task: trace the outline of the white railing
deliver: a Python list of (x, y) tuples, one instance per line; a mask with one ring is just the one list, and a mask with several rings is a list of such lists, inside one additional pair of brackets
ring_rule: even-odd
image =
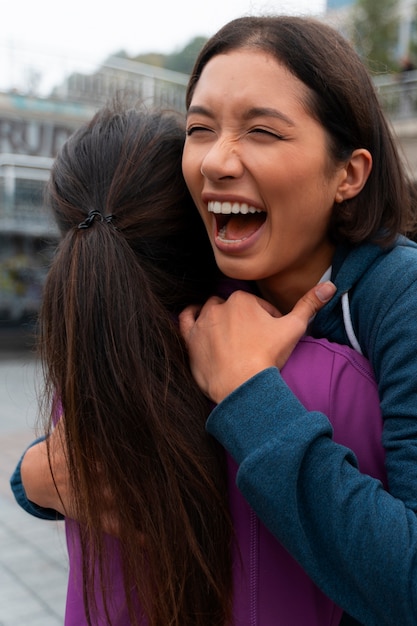
[(383, 108), (389, 118), (393, 121), (405, 119), (417, 118), (417, 70), (393, 74), (389, 74), (377, 76), (374, 79)]

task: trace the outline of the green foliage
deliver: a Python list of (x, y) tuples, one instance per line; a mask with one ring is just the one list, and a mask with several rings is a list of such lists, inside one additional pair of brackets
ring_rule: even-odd
[(166, 55), (161, 53), (151, 52), (150, 53), (142, 54), (134, 57), (133, 60), (137, 62), (141, 62), (142, 63), (147, 64), (161, 68), (165, 68)]
[(398, 71), (398, 55), (397, 50), (399, 31), (399, 0), (357, 0), (352, 8), (351, 29), (350, 37), (355, 48), (371, 71), (376, 73)]
[(206, 41), (206, 37), (199, 36), (192, 39), (182, 50), (173, 53), (167, 56), (165, 68), (187, 74), (191, 73), (195, 60), (198, 54)]
[(206, 41), (206, 38), (201, 36), (197, 36), (190, 41), (183, 49), (174, 52), (170, 54), (164, 54), (153, 52), (136, 56), (133, 60), (166, 69), (179, 72), (186, 74), (190, 74), (196, 58), (202, 47)]

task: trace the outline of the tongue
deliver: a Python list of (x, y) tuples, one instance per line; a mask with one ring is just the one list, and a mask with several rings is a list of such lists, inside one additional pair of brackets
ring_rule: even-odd
[(246, 215), (238, 215), (232, 216), (224, 227), (220, 230), (219, 234), (220, 238), (227, 240), (241, 240), (249, 238), (250, 236), (260, 228), (264, 221), (264, 215), (259, 213)]

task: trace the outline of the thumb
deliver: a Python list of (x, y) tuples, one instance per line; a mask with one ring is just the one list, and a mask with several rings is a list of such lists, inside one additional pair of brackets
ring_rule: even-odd
[(297, 302), (292, 311), (292, 313), (301, 319), (307, 324), (311, 319), (326, 303), (330, 301), (335, 294), (337, 290), (336, 286), (331, 281), (327, 281), (314, 286)]

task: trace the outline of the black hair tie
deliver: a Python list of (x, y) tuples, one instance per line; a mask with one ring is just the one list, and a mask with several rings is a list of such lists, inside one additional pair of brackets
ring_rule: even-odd
[(95, 217), (99, 217), (101, 222), (111, 223), (114, 217), (113, 215), (104, 216), (97, 210), (93, 210), (88, 213), (87, 219), (78, 224), (78, 229), (86, 229), (90, 227), (94, 221)]

